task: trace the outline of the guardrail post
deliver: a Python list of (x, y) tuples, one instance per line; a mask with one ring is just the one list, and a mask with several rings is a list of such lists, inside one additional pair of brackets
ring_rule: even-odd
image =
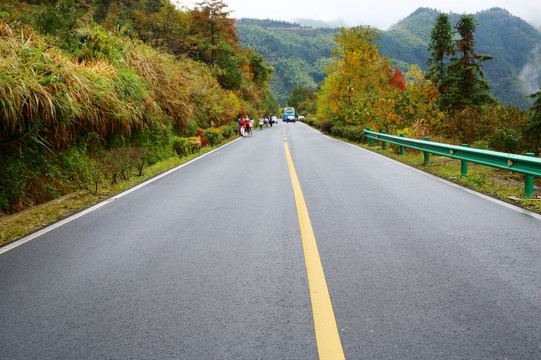
[[(525, 175), (525, 185), (524, 194), (525, 198), (532, 198), (534, 194), (534, 177), (530, 175)], [(526, 153), (525, 156), (535, 157), (535, 153)]]
[[(369, 147), (373, 147), (374, 145), (374, 143), (373, 138), (369, 138)], [(367, 129), (368, 131), (372, 131), (372, 129)]]
[[(461, 176), (465, 177), (467, 176), (468, 168), (468, 162), (465, 160), (461, 160)], [(469, 147), (469, 145), (467, 144), (462, 144), (463, 147)]]
[[(382, 140), (382, 150), (386, 150), (386, 142)], [(386, 131), (384, 130), (382, 130), (381, 133), (386, 134)]]
[[(403, 155), (404, 155), (404, 146), (401, 145), (400, 148), (400, 153), (398, 154)], [(402, 133), (398, 136), (403, 137), (404, 137), (406, 136)]]
[[(429, 152), (426, 152), (425, 150), (424, 155), (424, 164), (429, 164), (430, 160), (430, 156)], [(429, 136), (427, 136), (423, 139), (426, 141), (429, 141)]]

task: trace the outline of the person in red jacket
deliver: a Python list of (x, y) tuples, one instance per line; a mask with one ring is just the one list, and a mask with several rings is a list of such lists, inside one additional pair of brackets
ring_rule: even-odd
[(244, 119), (241, 117), (239, 120), (239, 135), (243, 137), (245, 136), (245, 126)]

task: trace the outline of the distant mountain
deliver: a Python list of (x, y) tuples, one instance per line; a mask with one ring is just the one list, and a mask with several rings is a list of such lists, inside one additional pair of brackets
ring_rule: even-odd
[[(494, 59), (484, 64), (485, 77), (490, 83), (496, 97), (504, 104), (514, 104), (525, 109), (530, 103), (526, 97), (539, 89), (541, 77), (541, 31), (519, 18), (500, 8), (495, 8), (474, 14), (480, 23), (475, 34), (476, 53), (492, 55)], [(240, 19), (237, 24), (241, 43), (245, 46), (250, 46), (266, 57), (268, 64), (274, 66), (276, 70), (271, 88), (281, 104), (284, 104), (291, 89), (299, 83), (315, 89), (325, 76), (324, 66), (329, 64), (329, 57), (335, 44), (333, 38), (339, 28), (323, 28), (305, 26), (310, 23), (300, 18), (296, 24), (268, 20)], [(387, 31), (379, 31), (381, 38), (379, 42), (382, 54), (389, 57), (402, 71), (407, 71), (411, 64), (416, 64), (426, 71), (427, 48), (430, 40), (430, 33), (439, 11), (427, 8), (420, 8)], [(453, 26), (460, 15), (451, 13), (450, 18)]]
[(275, 67), (275, 73), (270, 84), (271, 90), (281, 105), (285, 105), (289, 93), (297, 84), (302, 84), (315, 90), (325, 77), (325, 66), (330, 65), (330, 58), (331, 50), (335, 45), (334, 38), (337, 28), (315, 28), (303, 26), (297, 23), (287, 23), (279, 21), (248, 19), (241, 19), (237, 21), (238, 31), (241, 45), (252, 47), (256, 51), (264, 56), (267, 64)]

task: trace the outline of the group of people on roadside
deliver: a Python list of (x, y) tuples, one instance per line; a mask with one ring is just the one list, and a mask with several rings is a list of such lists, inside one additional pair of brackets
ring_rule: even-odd
[(264, 124), (265, 127), (271, 126), (272, 128), (273, 123), (276, 123), (273, 119), (272, 117), (260, 117), (259, 120), (259, 125), (261, 130)]
[[(254, 120), (247, 116), (242, 116), (238, 119), (239, 127), (239, 136), (245, 137), (253, 134), (254, 124)], [(278, 123), (271, 117), (259, 117), (259, 126), (261, 130), (264, 126), (266, 127), (271, 126), (271, 128), (274, 123)]]
[(247, 116), (239, 118), (239, 135), (243, 137), (245, 137), (249, 135), (252, 135), (253, 131), (254, 123), (253, 119), (251, 119)]

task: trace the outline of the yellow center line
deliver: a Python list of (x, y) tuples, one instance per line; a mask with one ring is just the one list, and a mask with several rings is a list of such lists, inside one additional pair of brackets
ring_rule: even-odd
[(317, 346), (320, 359), (346, 359), (343, 350), (325, 277), (319, 254), (315, 237), (302, 191), (297, 176), (287, 142), (284, 142), (285, 151), (295, 198), (302, 240), (305, 258), (314, 322)]

